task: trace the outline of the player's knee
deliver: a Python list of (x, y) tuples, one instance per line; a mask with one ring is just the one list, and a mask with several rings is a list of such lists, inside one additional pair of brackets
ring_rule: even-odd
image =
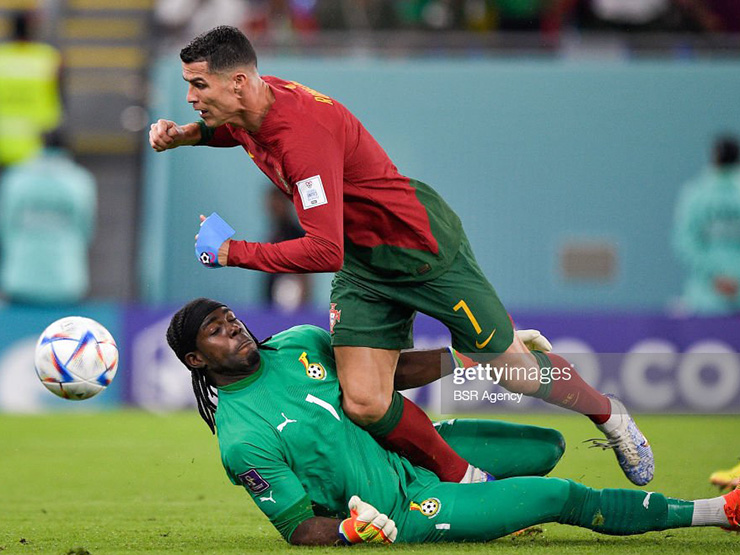
[(566, 445), (564, 437), (559, 431), (552, 429), (546, 429), (544, 439), (548, 445), (548, 456), (544, 462), (544, 469), (543, 475), (548, 473), (553, 470), (564, 454)]
[(345, 413), (352, 421), (361, 426), (363, 426), (377, 422), (384, 416), (388, 409), (389, 400), (379, 395), (351, 397), (345, 394), (342, 401), (342, 407)]

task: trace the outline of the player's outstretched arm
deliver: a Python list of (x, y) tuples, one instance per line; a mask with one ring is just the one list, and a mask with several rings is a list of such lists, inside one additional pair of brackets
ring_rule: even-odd
[[(408, 351), (402, 352), (398, 361), (394, 381), (394, 389), (398, 391), (424, 386), (451, 373), (457, 363), (453, 364), (453, 360), (450, 354), (450, 348), (428, 350)], [(528, 349), (548, 352), (552, 350), (552, 346), (547, 338), (537, 330), (516, 330), (516, 333)]]
[(399, 391), (424, 386), (437, 380), (451, 373), (453, 368), (451, 357), (447, 348), (436, 349), (405, 351), (401, 353), (398, 361), (394, 378), (394, 390)]
[(290, 538), (290, 544), (295, 545), (318, 546), (344, 545), (344, 542), (339, 538), (337, 530), (341, 521), (339, 519), (315, 516), (304, 521), (297, 526)]
[(160, 119), (150, 126), (149, 139), (150, 145), (155, 151), (160, 152), (181, 146), (197, 144), (201, 138), (201, 130), (198, 123), (192, 123), (180, 126), (171, 120)]

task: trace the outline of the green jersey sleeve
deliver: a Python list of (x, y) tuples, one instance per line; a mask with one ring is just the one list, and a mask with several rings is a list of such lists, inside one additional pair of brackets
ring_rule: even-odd
[(310, 500), (304, 488), (279, 451), (267, 446), (263, 447), (247, 442), (233, 445), (222, 456), (223, 464), (232, 482), (236, 484), (241, 484), (250, 495), (258, 507), (288, 542), (299, 524), (314, 516)]

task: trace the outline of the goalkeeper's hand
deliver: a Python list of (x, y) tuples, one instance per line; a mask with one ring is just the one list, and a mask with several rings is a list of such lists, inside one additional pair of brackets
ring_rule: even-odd
[(363, 501), (357, 496), (352, 496), (348, 504), (350, 511), (350, 517), (342, 521), (339, 526), (339, 536), (346, 544), (369, 543), (393, 543), (397, 535), (397, 529), (394, 521), (371, 505)]
[(552, 346), (549, 340), (538, 330), (529, 329), (527, 330), (516, 330), (516, 335), (530, 351), (535, 350), (544, 352), (548, 352), (552, 351)]

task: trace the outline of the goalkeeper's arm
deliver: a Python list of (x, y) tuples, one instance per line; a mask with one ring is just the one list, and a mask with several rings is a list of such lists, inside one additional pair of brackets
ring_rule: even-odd
[[(424, 386), (437, 380), (451, 373), (454, 367), (452, 356), (461, 355), (449, 347), (440, 349), (424, 350), (412, 350), (402, 352), (398, 361), (394, 381), (394, 389), (398, 391)], [(517, 336), (529, 350), (551, 351), (552, 347), (548, 339), (537, 330), (516, 330)]]
[(350, 545), (360, 543), (393, 543), (397, 535), (397, 531), (394, 521), (371, 505), (362, 501), (358, 496), (354, 496), (349, 500), (350, 517), (343, 520), (323, 517), (312, 517), (300, 523), (289, 539), (292, 545), (312, 545), (316, 546), (339, 545)]
[(340, 539), (338, 535), (338, 527), (341, 521), (340, 519), (314, 516), (304, 521), (298, 525), (290, 537), (290, 542), (292, 545), (325, 546), (334, 545), (340, 543)]

